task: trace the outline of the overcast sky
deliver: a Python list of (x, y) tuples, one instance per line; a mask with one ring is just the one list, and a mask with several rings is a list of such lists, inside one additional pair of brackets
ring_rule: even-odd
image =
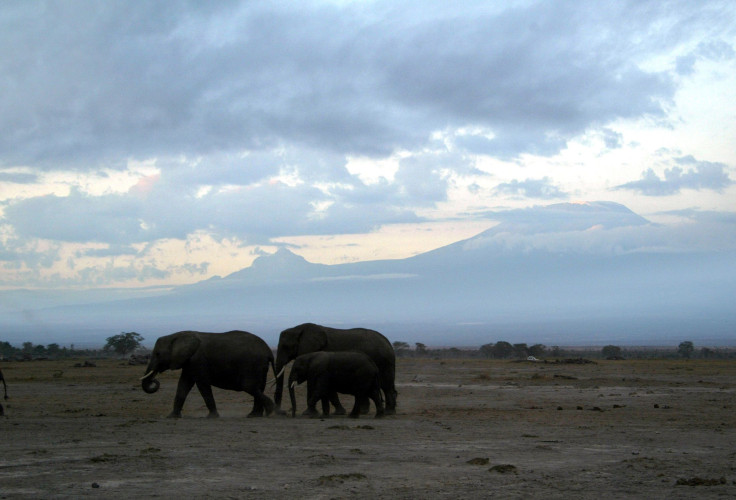
[(736, 232), (736, 7), (733, 1), (497, 2), (417, 1), (254, 2), (4, 1), (0, 6), (0, 288), (173, 284), (197, 281), (247, 267), (257, 255), (284, 245), (313, 262), (331, 263), (410, 256), (475, 234), (494, 225), (506, 213), (552, 203), (603, 200), (619, 202), (643, 217), (699, 239), (701, 244), (733, 245)]

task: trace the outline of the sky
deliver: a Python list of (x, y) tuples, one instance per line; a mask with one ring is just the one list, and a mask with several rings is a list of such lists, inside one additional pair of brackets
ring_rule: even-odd
[(0, 290), (170, 286), (223, 276), (250, 265), (257, 256), (285, 247), (313, 262), (329, 264), (412, 256), (480, 233), (510, 214), (562, 202), (613, 201), (699, 245), (717, 250), (736, 249), (736, 5), (731, 1), (499, 2), (419, 1), (239, 2), (7, 1), (0, 4)]

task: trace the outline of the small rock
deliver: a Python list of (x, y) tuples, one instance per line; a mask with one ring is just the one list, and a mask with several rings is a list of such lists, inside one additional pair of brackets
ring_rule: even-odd
[(93, 488), (100, 488), (100, 485), (98, 483), (94, 482), (93, 482), (91, 486)]

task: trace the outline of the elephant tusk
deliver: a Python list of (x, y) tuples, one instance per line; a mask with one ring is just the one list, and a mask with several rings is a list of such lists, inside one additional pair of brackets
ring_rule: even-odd
[(297, 381), (293, 381), (290, 386), (291, 390), (292, 389), (297, 385)]
[(275, 385), (277, 382), (279, 377), (284, 373), (285, 369), (285, 367), (283, 367), (279, 373), (272, 379), (267, 382), (267, 384), (271, 385)]
[(151, 370), (143, 376), (140, 380), (143, 380), (156, 373), (154, 372), (156, 371)]

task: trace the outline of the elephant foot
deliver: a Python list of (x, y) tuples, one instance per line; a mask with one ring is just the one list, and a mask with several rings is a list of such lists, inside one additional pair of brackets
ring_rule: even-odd
[(215, 418), (219, 418), (219, 413), (216, 411), (212, 411), (208, 413), (207, 418), (210, 419)]
[(385, 415), (395, 415), (396, 413), (396, 412), (395, 408), (386, 408), (384, 412)]
[(287, 416), (288, 414), (286, 411), (280, 408), (275, 408), (274, 410), (274, 414), (277, 416)]
[(320, 416), (319, 412), (315, 409), (306, 409), (302, 414), (302, 416), (305, 416), (311, 418), (319, 418)]
[(264, 412), (252, 412), (247, 415), (247, 418), (259, 418), (264, 416), (263, 413)]
[(341, 407), (336, 407), (333, 413), (334, 415), (339, 416), (346, 415), (347, 412), (346, 412), (345, 408)]
[(348, 416), (348, 418), (356, 419), (359, 418), (360, 413), (351, 412)]
[(266, 416), (269, 416), (277, 409), (274, 403), (268, 398), (264, 396), (263, 407), (264, 405)]
[(375, 418), (382, 418), (384, 417), (386, 413), (382, 411), (380, 412), (377, 411), (375, 415)]
[(167, 418), (174, 419), (178, 419), (182, 417), (181, 413), (179, 412), (171, 412), (167, 417)]

